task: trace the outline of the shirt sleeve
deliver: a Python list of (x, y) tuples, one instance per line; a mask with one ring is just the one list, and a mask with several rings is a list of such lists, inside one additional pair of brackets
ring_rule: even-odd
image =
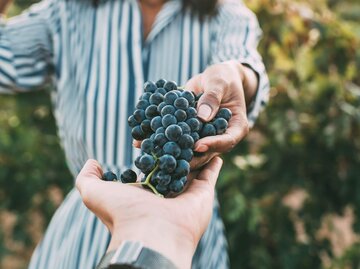
[(53, 56), (52, 33), (51, 29), (55, 27), (56, 14), (55, 13), (56, 8), (54, 6), (57, 0), (46, 0), (34, 5), (28, 10), (22, 14), (7, 21), (3, 19), (0, 23), (0, 93), (11, 93), (38, 89), (51, 81), (51, 76), (53, 73)]
[(247, 8), (244, 4), (238, 1), (228, 1), (220, 5), (218, 13), (215, 20), (215, 30), (212, 37), (211, 48), (211, 64), (218, 63), (230, 60), (237, 60), (254, 70), (258, 78), (258, 88), (255, 99), (248, 108), (248, 117), (249, 125), (252, 127), (260, 112), (268, 101), (269, 95), (269, 80), (261, 57), (257, 50), (257, 47), (262, 34), (258, 21), (254, 13)]

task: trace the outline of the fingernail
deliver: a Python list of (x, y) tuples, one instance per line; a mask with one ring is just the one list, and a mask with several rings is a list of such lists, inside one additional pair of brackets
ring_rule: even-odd
[(203, 119), (206, 120), (208, 120), (211, 115), (212, 111), (212, 109), (209, 105), (205, 104), (202, 104), (199, 108), (198, 112), (198, 116)]
[(197, 152), (205, 152), (209, 150), (207, 149), (209, 149), (207, 145), (201, 144), (202, 145), (197, 146), (195, 150)]

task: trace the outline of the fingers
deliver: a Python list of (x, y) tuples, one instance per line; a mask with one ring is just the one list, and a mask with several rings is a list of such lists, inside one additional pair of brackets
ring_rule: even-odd
[(193, 77), (186, 83), (185, 88), (187, 90), (193, 91), (195, 94), (199, 94), (203, 92), (201, 85), (201, 80), (202, 74), (198, 74)]
[(239, 114), (235, 116), (231, 119), (229, 123), (229, 127), (224, 134), (220, 135), (206, 137), (199, 140), (196, 144), (194, 150), (198, 152), (208, 152), (206, 151), (215, 152), (219, 152), (223, 153), (231, 150), (247, 135), (249, 131), (249, 127), (246, 115)]
[(81, 192), (88, 183), (89, 182), (93, 182), (99, 180), (97, 179), (101, 180), (103, 173), (102, 169), (100, 165), (96, 160), (90, 159), (85, 163), (85, 165), (84, 166), (77, 177), (76, 182), (76, 186), (80, 192)]
[(133, 140), (133, 146), (140, 149), (141, 147), (141, 143), (142, 141), (137, 140)]
[(210, 152), (202, 156), (193, 158), (191, 162), (190, 163), (190, 167), (191, 171), (202, 168), (205, 165), (216, 156), (219, 154), (215, 152)]

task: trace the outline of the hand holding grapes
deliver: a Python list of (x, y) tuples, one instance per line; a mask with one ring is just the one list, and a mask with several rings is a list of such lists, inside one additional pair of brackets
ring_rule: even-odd
[(221, 158), (214, 158), (192, 181), (186, 192), (173, 199), (162, 199), (155, 195), (140, 188), (125, 184), (120, 184), (116, 182), (106, 182), (101, 180), (103, 172), (99, 164), (92, 159), (87, 162), (77, 178), (76, 185), (86, 206), (101, 219), (111, 232), (112, 236), (108, 251), (115, 249), (125, 240), (142, 241), (144, 245), (161, 253), (170, 259), (180, 268), (190, 268), (192, 257), (197, 245), (211, 218), (214, 196), (214, 189), (222, 163)]
[(236, 61), (231, 61), (213, 65), (209, 67), (202, 73), (189, 80), (185, 87), (187, 90), (191, 90), (198, 94), (203, 93), (202, 97), (199, 99), (197, 107), (198, 113), (198, 117), (207, 122), (214, 118), (220, 107), (226, 107), (232, 112), (232, 116), (229, 122), (229, 127), (224, 134), (215, 136), (210, 136), (200, 139), (195, 145), (194, 151), (204, 153), (204, 155), (193, 159), (190, 166), (194, 169), (201, 166), (210, 160), (215, 156), (230, 150), (235, 146), (248, 134), (249, 128), (247, 118), (247, 106), (251, 101), (256, 92), (257, 86), (257, 79), (255, 73), (250, 69)]

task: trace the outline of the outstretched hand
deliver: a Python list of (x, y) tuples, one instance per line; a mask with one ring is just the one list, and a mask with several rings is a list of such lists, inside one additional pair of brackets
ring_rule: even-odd
[(190, 182), (189, 187), (184, 193), (173, 199), (160, 198), (153, 194), (141, 188), (116, 182), (105, 182), (101, 180), (103, 172), (98, 162), (90, 159), (77, 177), (76, 184), (84, 203), (107, 227), (112, 235), (108, 251), (117, 248), (123, 240), (141, 241), (147, 246), (161, 253), (170, 259), (180, 268), (190, 268), (192, 257), (195, 251), (196, 247), (210, 220), (212, 213), (215, 186), (223, 161), (217, 157), (204, 167), (202, 171), (196, 176), (192, 175), (194, 179)]

